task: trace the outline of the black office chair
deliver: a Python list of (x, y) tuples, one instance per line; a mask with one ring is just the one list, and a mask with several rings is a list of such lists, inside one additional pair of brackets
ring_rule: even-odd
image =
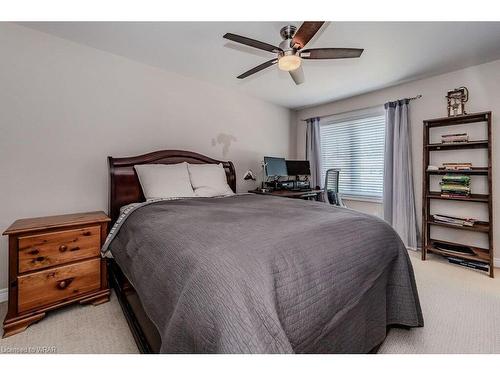
[(343, 202), (339, 192), (339, 179), (340, 169), (328, 169), (326, 172), (324, 189), (326, 197), (329, 203), (341, 207), (347, 207)]

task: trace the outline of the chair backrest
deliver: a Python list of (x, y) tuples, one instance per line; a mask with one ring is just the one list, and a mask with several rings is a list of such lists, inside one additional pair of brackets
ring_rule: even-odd
[(339, 193), (339, 185), (340, 169), (329, 169), (326, 171), (324, 188), (327, 199), (330, 204), (342, 207), (346, 207), (342, 200)]
[(334, 193), (338, 193), (339, 191), (339, 181), (340, 169), (328, 169), (326, 172), (325, 183), (324, 187), (326, 191), (330, 191)]

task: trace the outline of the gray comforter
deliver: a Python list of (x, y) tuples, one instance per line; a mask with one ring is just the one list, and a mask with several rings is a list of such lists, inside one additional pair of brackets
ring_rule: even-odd
[(162, 338), (161, 352), (219, 353), (367, 353), (385, 339), (387, 325), (396, 324), (411, 327), (423, 326), (423, 319), (411, 264), (406, 249), (393, 229), (383, 221), (372, 216), (322, 203), (255, 195), (239, 195), (225, 198), (201, 198), (156, 202), (134, 210), (111, 237), (109, 246), (114, 257), (137, 291), (148, 315), (156, 326)]

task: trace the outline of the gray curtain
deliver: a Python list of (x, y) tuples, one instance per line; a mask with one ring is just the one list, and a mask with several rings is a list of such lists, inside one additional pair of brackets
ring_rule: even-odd
[(314, 188), (317, 186), (323, 187), (323, 182), (321, 176), (321, 149), (319, 121), (319, 117), (315, 117), (307, 120), (306, 141), (306, 159), (310, 161), (311, 177), (311, 187)]
[(410, 128), (409, 119), (409, 99), (405, 99), (397, 101), (385, 103), (385, 109), (386, 125), (384, 167), (384, 190), (383, 194), (384, 212), (384, 219), (391, 224), (408, 248), (416, 249), (419, 241), (419, 234), (416, 216), (414, 188), (413, 184)]

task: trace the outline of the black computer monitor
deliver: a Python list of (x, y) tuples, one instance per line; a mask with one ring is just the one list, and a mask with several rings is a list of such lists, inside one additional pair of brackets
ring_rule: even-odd
[(294, 176), (309, 175), (311, 174), (310, 169), (310, 165), (308, 160), (286, 160), (286, 164), (289, 177), (290, 176)]
[(271, 177), (271, 176), (275, 177), (286, 176), (288, 175), (286, 162), (284, 158), (270, 157), (264, 157), (264, 162), (266, 166), (265, 168), (266, 172), (266, 176)]

